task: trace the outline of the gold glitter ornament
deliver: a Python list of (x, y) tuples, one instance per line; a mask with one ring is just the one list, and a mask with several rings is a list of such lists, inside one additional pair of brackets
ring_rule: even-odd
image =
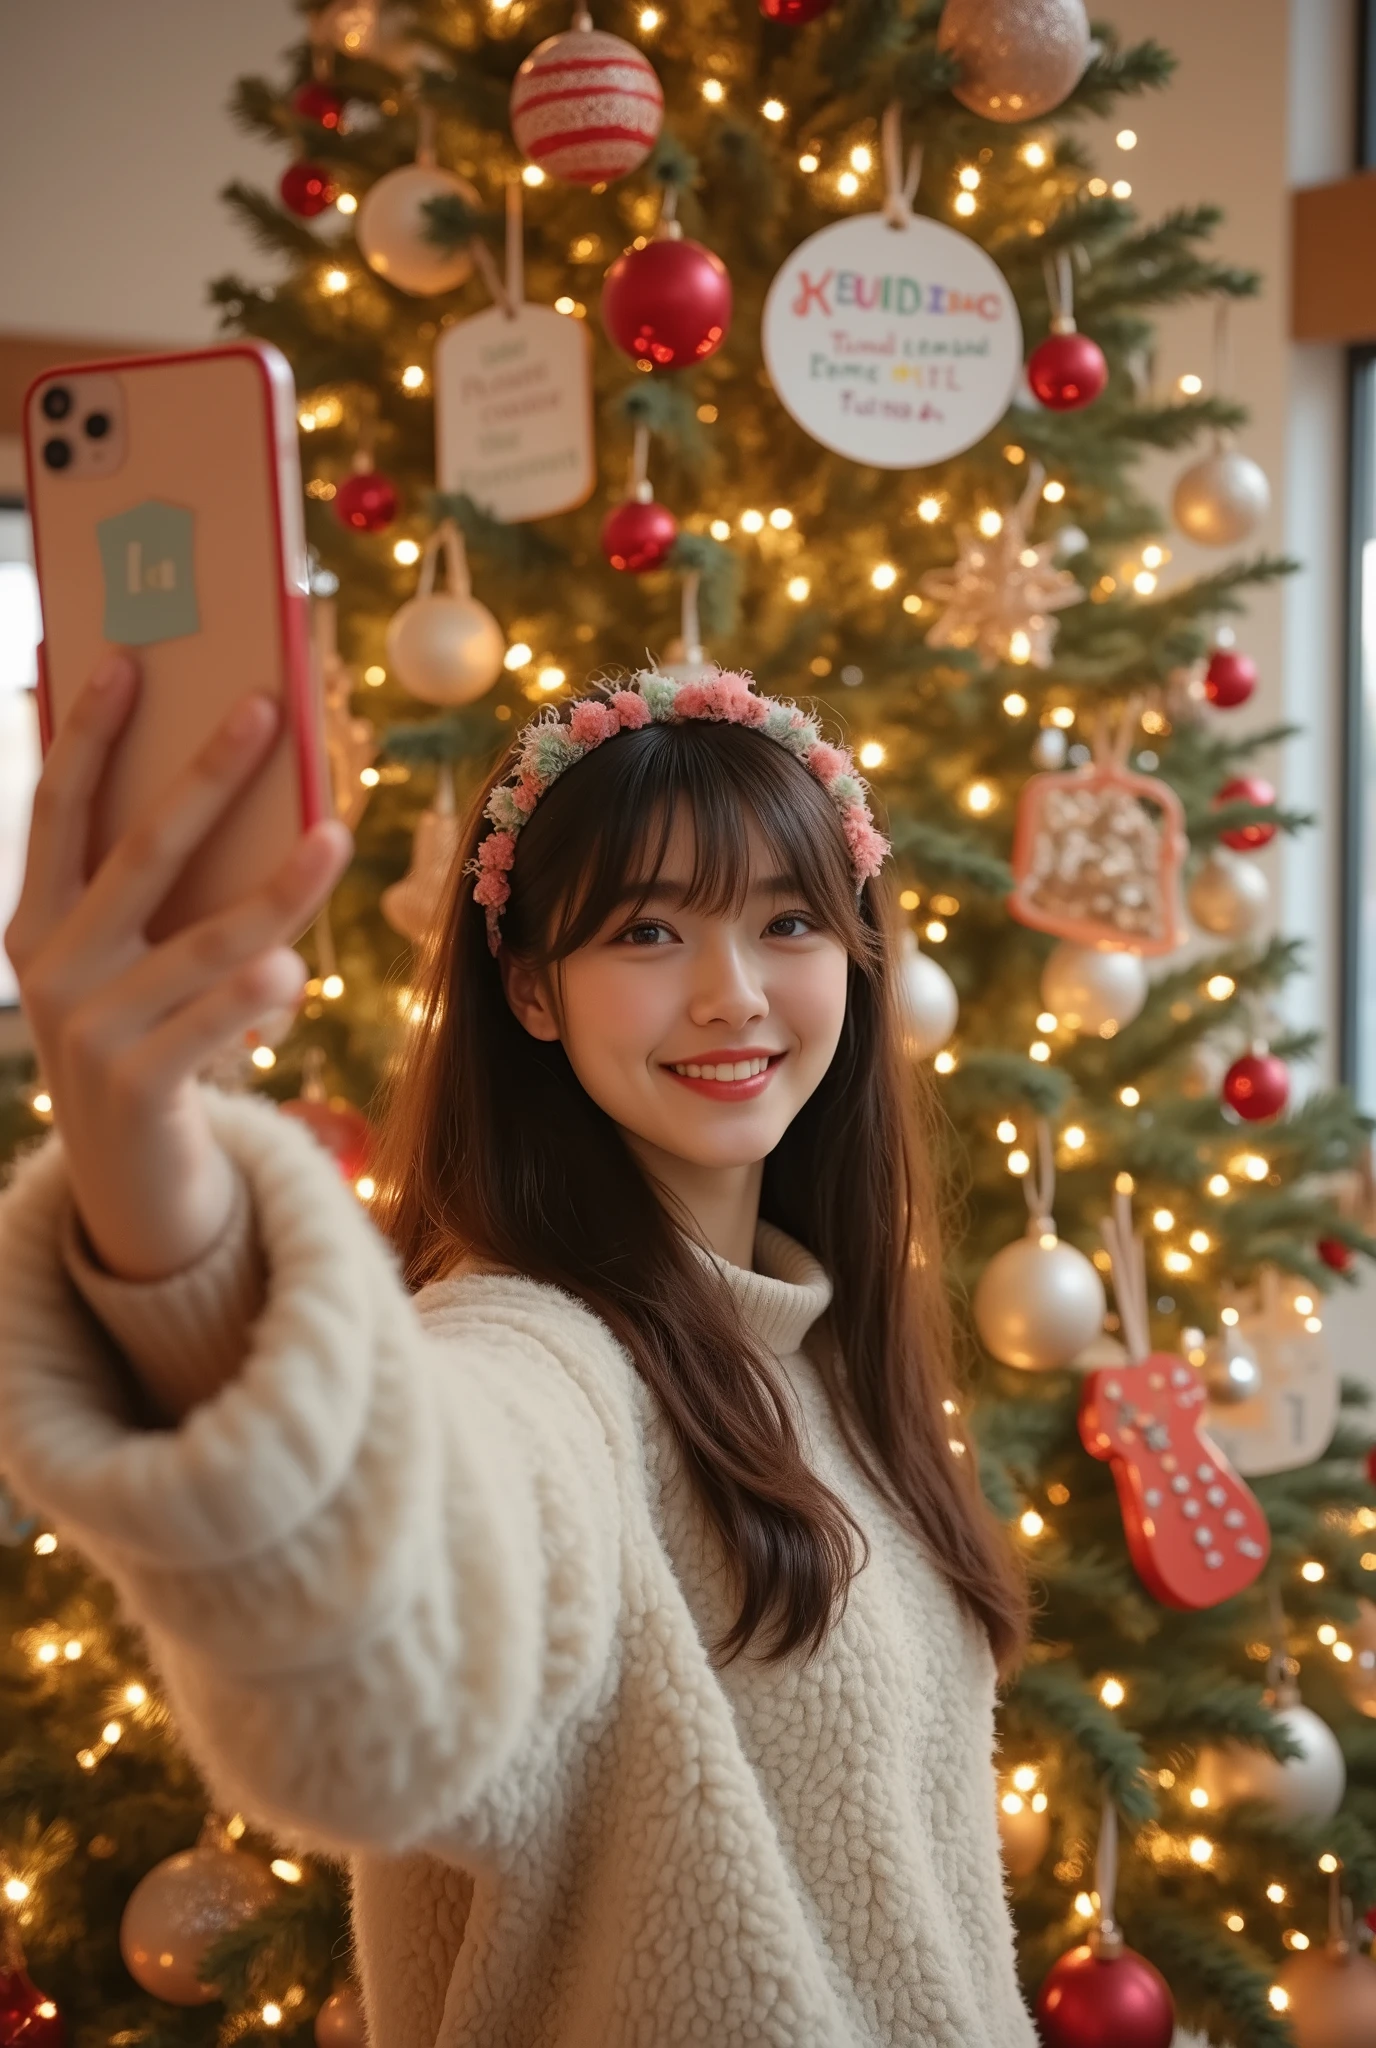
[(191, 2007), (216, 2001), (220, 1993), (200, 1980), (199, 1971), (206, 1952), (222, 1935), (260, 1912), (277, 1894), (276, 1882), (260, 1860), (228, 1844), (213, 1816), (208, 1818), (198, 1845), (162, 1860), (138, 1882), (125, 1905), (120, 1928), (120, 1949), (127, 1969), (142, 1989), (169, 2004)]
[(938, 48), (959, 61), (962, 75), (951, 90), (960, 103), (986, 118), (1001, 123), (1023, 122), (1043, 116), (1061, 103), (1079, 81), (1091, 56), (1091, 36), (1082, 0), (947, 0), (938, 29)]

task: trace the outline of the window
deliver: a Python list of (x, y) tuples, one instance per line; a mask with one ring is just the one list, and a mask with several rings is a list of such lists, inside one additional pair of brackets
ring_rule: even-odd
[[(34, 688), (37, 676), (36, 651), (40, 635), (37, 587), (32, 566), (28, 519), (20, 504), (0, 502), (0, 932), (8, 921), (16, 901), (22, 877), (32, 792), (38, 771), (40, 753)], [(17, 989), (12, 968), (0, 949), (0, 1009), (17, 1006)]]

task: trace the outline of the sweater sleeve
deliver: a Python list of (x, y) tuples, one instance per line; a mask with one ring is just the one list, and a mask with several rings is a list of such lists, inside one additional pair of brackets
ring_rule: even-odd
[(488, 1855), (527, 1826), (553, 1757), (604, 1701), (616, 1654), (620, 1567), (618, 1354), (608, 1332), (580, 1306), (523, 1281), (477, 1278), (436, 1290), (443, 1313), (428, 1330), (380, 1238), (315, 1142), (262, 1102), (206, 1095), (216, 1135), (244, 1176), (266, 1264), (266, 1292), (240, 1371), (170, 1429), (140, 1428), (116, 1351), (66, 1272), (62, 1234), (71, 1196), (58, 1137), (23, 1163), (0, 1209), (0, 1471), (114, 1586), (127, 1617), (143, 1630), (183, 1740), (219, 1807), (241, 1811), (285, 1841), (331, 1855), (450, 1848)]

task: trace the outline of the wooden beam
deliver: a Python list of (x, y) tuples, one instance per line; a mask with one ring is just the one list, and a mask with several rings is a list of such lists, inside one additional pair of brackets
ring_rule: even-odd
[(1330, 184), (1301, 189), (1292, 194), (1291, 335), (1293, 340), (1353, 343), (1376, 341), (1376, 173), (1367, 171)]
[(0, 435), (19, 434), (22, 428), (22, 400), (31, 382), (44, 370), (54, 365), (98, 360), (105, 357), (156, 352), (156, 344), (32, 334), (0, 333)]

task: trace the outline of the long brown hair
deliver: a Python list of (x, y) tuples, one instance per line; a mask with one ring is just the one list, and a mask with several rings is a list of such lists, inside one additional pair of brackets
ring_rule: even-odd
[[(649, 726), (594, 749), (546, 793), (521, 832), (502, 942), (557, 980), (559, 962), (594, 937), (633, 885), (653, 881), (675, 819), (685, 805), (695, 825), (696, 856), (688, 900), (712, 911), (738, 905), (749, 882), (748, 820), (849, 957), (847, 1003), (841, 1041), (827, 1074), (765, 1163), (760, 1213), (810, 1250), (831, 1277), (833, 1345), (816, 1354), (840, 1428), (873, 1483), (924, 1544), (1008, 1670), (1025, 1641), (1025, 1591), (1009, 1545), (979, 1493), (972, 1456), (952, 1451), (952, 1339), (940, 1252), (934, 1162), (938, 1112), (930, 1080), (905, 1062), (893, 987), (888, 888), (869, 882), (858, 899), (837, 812), (810, 773), (770, 739), (746, 727), (693, 721)], [(467, 822), (447, 910), (422, 990), (423, 1022), (393, 1078), (379, 1164), (382, 1219), (413, 1287), (443, 1277), (466, 1256), (513, 1269), (579, 1297), (618, 1337), (669, 1419), (703, 1508), (737, 1577), (740, 1613), (716, 1651), (736, 1656), (776, 1616), (768, 1659), (819, 1648), (845, 1604), (861, 1527), (808, 1465), (771, 1366), (742, 1325), (732, 1295), (693, 1252), (613, 1123), (577, 1082), (561, 1045), (532, 1038), (512, 1015), (463, 866), (482, 834), (482, 791)]]

